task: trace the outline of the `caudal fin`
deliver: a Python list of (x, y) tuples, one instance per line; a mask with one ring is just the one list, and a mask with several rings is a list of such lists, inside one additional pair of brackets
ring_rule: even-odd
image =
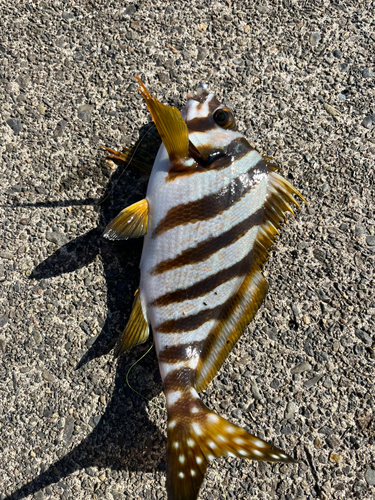
[(168, 443), (167, 447), (168, 461), (167, 483), (168, 495), (168, 500), (196, 500), (201, 485), (208, 465), (216, 457), (227, 456), (274, 462), (295, 463), (296, 461), (281, 450), (257, 437), (253, 436), (243, 429), (229, 422), (208, 409), (201, 401), (197, 400), (189, 409), (190, 415), (179, 416), (172, 414), (169, 419), (168, 428)]

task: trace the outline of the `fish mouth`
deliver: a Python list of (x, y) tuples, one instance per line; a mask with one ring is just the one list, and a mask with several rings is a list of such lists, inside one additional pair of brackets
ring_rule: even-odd
[(191, 99), (201, 103), (205, 102), (206, 98), (208, 97), (209, 93), (207, 89), (207, 84), (205, 83), (201, 83), (195, 93), (190, 93), (190, 91), (187, 95), (187, 100)]
[(204, 151), (205, 148), (198, 149), (190, 140), (189, 142), (189, 155), (200, 165), (205, 168), (210, 167), (213, 163), (222, 158), (228, 156), (227, 153), (226, 148), (221, 149), (217, 148)]

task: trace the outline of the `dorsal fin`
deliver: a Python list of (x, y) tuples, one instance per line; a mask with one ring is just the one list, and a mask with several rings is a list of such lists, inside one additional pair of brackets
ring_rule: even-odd
[(211, 330), (205, 342), (197, 369), (196, 384), (196, 389), (200, 391), (204, 390), (214, 377), (222, 365), (234, 345), (240, 337), (249, 323), (253, 318), (263, 300), (268, 288), (267, 282), (261, 274), (261, 270), (268, 257), (271, 248), (278, 234), (278, 229), (285, 220), (285, 212), (289, 211), (293, 213), (290, 204), (299, 205), (292, 195), (296, 195), (305, 201), (303, 197), (289, 182), (276, 172), (273, 165), (269, 165), (269, 180), (263, 219), (260, 225), (253, 249), (254, 255), (252, 267), (223, 317), (218, 325)]
[(164, 105), (149, 93), (147, 89), (139, 78), (136, 75), (135, 77), (141, 86), (139, 90), (144, 99), (151, 114), (153, 120), (162, 140), (171, 161), (178, 159), (182, 159), (187, 157), (189, 144), (188, 131), (186, 124), (179, 110), (174, 107)]

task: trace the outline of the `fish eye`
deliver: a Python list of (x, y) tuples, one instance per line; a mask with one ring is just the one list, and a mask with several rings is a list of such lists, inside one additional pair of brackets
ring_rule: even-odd
[(221, 127), (225, 129), (229, 129), (234, 127), (235, 123), (235, 121), (232, 113), (229, 109), (225, 108), (221, 108), (217, 110), (216, 110), (213, 117), (215, 122)]

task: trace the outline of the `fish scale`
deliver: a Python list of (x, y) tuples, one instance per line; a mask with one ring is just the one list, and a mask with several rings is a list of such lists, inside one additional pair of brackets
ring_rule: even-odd
[(140, 268), (141, 279), (127, 326), (119, 341), (116, 352), (121, 355), (125, 350), (147, 340), (151, 324), (165, 394), (168, 417), (167, 468), (167, 487), (169, 500), (196, 500), (208, 464), (216, 457), (228, 456), (275, 462), (293, 463), (294, 459), (275, 447), (227, 421), (206, 407), (200, 399), (198, 391), (204, 390), (215, 375), (261, 304), (268, 287), (261, 271), (287, 211), (293, 212), (291, 205), (299, 205), (293, 196), (304, 197), (252, 148), (236, 127), (232, 112), (201, 86), (193, 96), (189, 94), (187, 103), (181, 113), (175, 108), (164, 105), (149, 93), (137, 77), (144, 98), (163, 142), (154, 163), (145, 199), (123, 210), (107, 228), (105, 235), (112, 239), (145, 236)]

